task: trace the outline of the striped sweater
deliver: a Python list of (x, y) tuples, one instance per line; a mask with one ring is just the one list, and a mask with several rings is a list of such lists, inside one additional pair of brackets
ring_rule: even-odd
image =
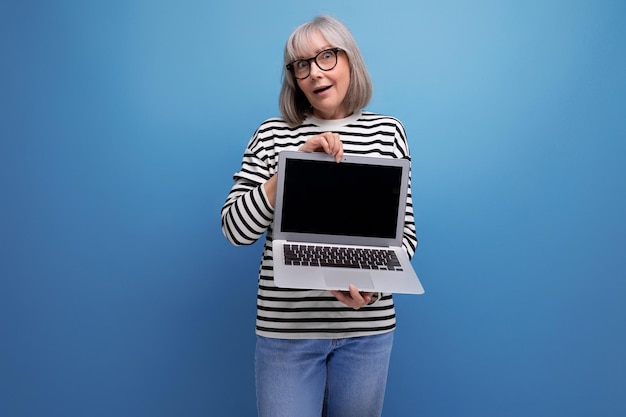
[[(309, 116), (301, 125), (291, 127), (281, 119), (274, 118), (264, 121), (254, 134), (245, 150), (241, 170), (234, 174), (234, 184), (221, 211), (223, 233), (232, 244), (237, 245), (250, 245), (265, 234), (265, 242), (259, 270), (257, 304), (256, 333), (261, 336), (279, 338), (344, 338), (384, 333), (392, 330), (397, 326), (392, 294), (385, 294), (375, 303), (357, 310), (347, 307), (326, 291), (276, 288), (273, 281), (272, 237), (273, 216), (274, 212), (262, 185), (276, 172), (278, 153), (284, 150), (297, 150), (309, 137), (326, 132), (339, 133), (346, 154), (410, 159), (409, 149), (403, 126), (397, 119), (364, 111), (340, 120), (324, 120)], [(417, 246), (411, 192), (409, 184), (404, 229), (403, 246), (411, 258)]]

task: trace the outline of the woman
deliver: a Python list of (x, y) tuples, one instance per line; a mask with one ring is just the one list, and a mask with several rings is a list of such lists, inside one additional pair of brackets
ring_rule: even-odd
[[(279, 104), (282, 117), (267, 120), (260, 125), (245, 150), (241, 170), (234, 175), (235, 182), (222, 209), (222, 229), (226, 237), (235, 245), (252, 244), (267, 231), (258, 281), (255, 366), (259, 417), (274, 417), (365, 417), (381, 415), (395, 322), (395, 311), (391, 294), (363, 293), (353, 286), (347, 291), (294, 290), (274, 287), (272, 270), (272, 225), (276, 188), (277, 154), (284, 150), (328, 153), (339, 162), (344, 152), (377, 157), (409, 158), (409, 149), (402, 124), (397, 119), (361, 110), (369, 103), (372, 91), (371, 81), (356, 43), (348, 29), (334, 17), (321, 16), (296, 28), (286, 43), (284, 55), (285, 70)], [(403, 245), (410, 257), (417, 246), (409, 186), (405, 219)]]

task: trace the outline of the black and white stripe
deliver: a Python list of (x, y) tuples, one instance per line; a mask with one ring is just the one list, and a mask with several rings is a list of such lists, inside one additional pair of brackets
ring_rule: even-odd
[[(403, 126), (397, 119), (369, 112), (360, 112), (339, 122), (309, 118), (301, 125), (292, 128), (279, 118), (269, 119), (262, 123), (251, 139), (245, 151), (241, 168), (234, 176), (234, 184), (222, 209), (222, 229), (225, 236), (235, 245), (252, 244), (267, 232), (258, 278), (257, 315), (256, 328), (257, 334), (268, 337), (285, 338), (342, 338), (383, 333), (394, 329), (396, 324), (395, 310), (391, 294), (386, 294), (374, 304), (356, 311), (342, 304), (326, 291), (275, 288), (273, 280), (272, 234), (273, 211), (262, 186), (277, 170), (277, 154), (284, 150), (297, 150), (309, 137), (329, 131), (340, 134), (345, 153), (360, 155), (410, 159), (410, 153)], [(405, 218), (403, 245), (411, 257), (417, 247), (411, 190), (409, 185)]]

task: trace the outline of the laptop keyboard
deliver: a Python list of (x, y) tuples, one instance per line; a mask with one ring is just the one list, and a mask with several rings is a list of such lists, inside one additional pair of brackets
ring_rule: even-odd
[(352, 247), (335, 247), (308, 245), (287, 244), (283, 245), (285, 265), (293, 265), (349, 268), (399, 271), (403, 270), (394, 251), (387, 249), (356, 248)]

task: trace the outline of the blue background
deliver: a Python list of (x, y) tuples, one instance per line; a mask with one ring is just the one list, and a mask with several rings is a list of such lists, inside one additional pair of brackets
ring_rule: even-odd
[(626, 2), (619, 0), (439, 1), (385, 0), (295, 2), (263, 1), (0, 1), (0, 416), (254, 416), (253, 362), (256, 279), (261, 246), (234, 248), (221, 235), (219, 212), (248, 140), (263, 119), (277, 115), (283, 44), (295, 26), (319, 13), (332, 13), (348, 24), (360, 45), (376, 89), (369, 109), (399, 117), (407, 128), (413, 157), (414, 198), (420, 246), (413, 262), (428, 292), (422, 296), (397, 296), (398, 324), (384, 416), (626, 416), (626, 255), (626, 142)]

